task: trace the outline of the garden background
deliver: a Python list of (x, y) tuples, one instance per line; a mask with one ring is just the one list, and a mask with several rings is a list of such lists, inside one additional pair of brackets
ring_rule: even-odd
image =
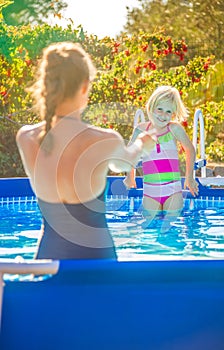
[[(107, 37), (100, 39), (94, 34), (88, 35), (81, 26), (75, 27), (71, 20), (65, 29), (59, 25), (52, 26), (43, 22), (51, 15), (60, 18), (62, 9), (67, 6), (64, 1), (37, 0), (18, 0), (13, 2), (0, 0), (0, 115), (0, 177), (25, 176), (20, 157), (15, 142), (15, 136), (19, 127), (24, 124), (35, 123), (39, 121), (32, 106), (32, 100), (26, 89), (33, 80), (37, 64), (44, 47), (53, 42), (68, 41), (79, 42), (90, 54), (97, 68), (98, 73), (92, 87), (88, 107), (83, 115), (84, 120), (106, 128), (112, 128), (120, 132), (127, 141), (132, 133), (134, 114), (139, 107), (145, 111), (145, 104), (152, 91), (159, 85), (172, 85), (177, 88), (189, 110), (189, 118), (182, 123), (192, 140), (193, 116), (196, 109), (200, 108), (204, 114), (206, 158), (208, 163), (222, 163), (224, 159), (224, 74), (223, 33), (224, 3), (220, 1), (179, 1), (139, 0), (141, 8), (127, 9), (127, 22), (122, 32), (115, 38)], [(184, 174), (184, 156), (180, 151), (182, 170)]]

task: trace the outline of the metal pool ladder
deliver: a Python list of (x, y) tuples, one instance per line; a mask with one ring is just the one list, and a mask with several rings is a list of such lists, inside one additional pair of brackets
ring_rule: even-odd
[(197, 146), (198, 126), (199, 123), (200, 127), (200, 159), (196, 160), (194, 168), (194, 172), (198, 169), (202, 168), (201, 169), (201, 177), (204, 178), (206, 177), (206, 168), (205, 149), (205, 145), (204, 126), (204, 120), (202, 112), (199, 108), (195, 112), (194, 116), (193, 133), (193, 145), (195, 149), (196, 153), (197, 151)]
[(134, 128), (138, 125), (139, 121), (139, 116), (141, 120), (141, 122), (145, 122), (145, 118), (144, 113), (141, 109), (138, 109), (135, 114), (134, 119)]

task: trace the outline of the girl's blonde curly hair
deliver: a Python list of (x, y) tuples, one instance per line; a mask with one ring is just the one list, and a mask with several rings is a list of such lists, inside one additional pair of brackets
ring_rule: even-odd
[(181, 122), (185, 120), (188, 116), (188, 111), (183, 102), (180, 95), (178, 90), (174, 87), (170, 86), (161, 86), (154, 90), (154, 91), (150, 97), (146, 105), (146, 110), (149, 118), (155, 108), (158, 104), (159, 102), (163, 101), (167, 101), (171, 102), (174, 108), (175, 117), (177, 121)]

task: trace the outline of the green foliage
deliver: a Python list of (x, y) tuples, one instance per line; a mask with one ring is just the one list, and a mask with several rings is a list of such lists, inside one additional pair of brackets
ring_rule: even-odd
[(189, 60), (197, 54), (204, 52), (204, 55), (208, 55), (215, 54), (217, 58), (223, 59), (223, 54), (224, 28), (223, 24), (224, 12), (224, 2), (219, 0), (205, 0), (201, 1), (195, 0), (188, 1), (178, 0), (150, 0), (139, 0), (139, 6), (128, 11), (125, 29), (129, 34), (138, 33), (139, 29), (145, 32), (152, 33), (161, 29), (166, 30), (166, 33), (175, 39), (184, 38), (188, 42), (192, 49), (188, 54)]
[(110, 51), (104, 58), (102, 64), (102, 70), (98, 73), (98, 78), (94, 84), (90, 100), (92, 103), (101, 102), (101, 103), (118, 102), (133, 104), (137, 107), (145, 103), (149, 96), (149, 94), (156, 86), (161, 84), (166, 75), (163, 71), (159, 70), (161, 60), (170, 56), (175, 56), (180, 61), (184, 61), (184, 56), (187, 50), (187, 44), (182, 40), (173, 41), (169, 36), (162, 35), (164, 33), (154, 34), (148, 34), (143, 32), (136, 35), (131, 36), (123, 35), (118, 40), (114, 40), (107, 38), (106, 44)]
[[(129, 140), (133, 127), (133, 118), (138, 107), (144, 110), (145, 104), (153, 90), (160, 85), (173, 85), (178, 89), (190, 112), (189, 120), (185, 121), (184, 125), (188, 133), (192, 138), (192, 122), (195, 108), (201, 108), (205, 116), (206, 142), (206, 152), (210, 161), (223, 161), (223, 137), (220, 131), (224, 124), (223, 95), (223, 62), (216, 60), (214, 56), (202, 57), (196, 56), (190, 60), (185, 59), (189, 48), (184, 40), (175, 40), (161, 32), (151, 34), (142, 32), (130, 36), (125, 33), (116, 39), (106, 37), (100, 40), (95, 35), (87, 36), (80, 27), (74, 29), (71, 25), (64, 29), (58, 26), (51, 27), (45, 24), (32, 27), (30, 25), (17, 27), (9, 26), (0, 20), (0, 112), (1, 120), (0, 127), (1, 131), (0, 144), (0, 176), (25, 176), (15, 142), (15, 133), (22, 124), (38, 122), (38, 118), (32, 108), (32, 102), (30, 96), (26, 91), (26, 87), (33, 81), (35, 70), (43, 48), (53, 42), (67, 41), (80, 42), (85, 49), (89, 52), (98, 70), (97, 77), (93, 83), (89, 101), (89, 105), (84, 114), (84, 119), (98, 126), (115, 129), (120, 132), (125, 139)], [(169, 69), (163, 69), (165, 60), (176, 62), (176, 66)]]
[(201, 107), (203, 113), (205, 126), (206, 136), (205, 134), (206, 140), (206, 154), (209, 162), (224, 162), (224, 101), (222, 100), (221, 102), (217, 102), (213, 101), (207, 102)]
[(2, 16), (2, 10), (9, 5), (13, 3), (13, 1), (7, 0), (0, 0), (0, 16)]
[(67, 3), (65, 1), (61, 0), (13, 0), (8, 6), (4, 6), (2, 12), (4, 19), (5, 23), (16, 26), (21, 25), (26, 25), (30, 23), (34, 24), (43, 23), (51, 16), (60, 16), (60, 12), (67, 7)]
[(0, 177), (6, 177), (25, 176), (25, 174), (15, 140), (15, 137), (18, 127), (16, 124), (12, 124), (6, 120), (2, 121), (1, 120), (0, 129)]

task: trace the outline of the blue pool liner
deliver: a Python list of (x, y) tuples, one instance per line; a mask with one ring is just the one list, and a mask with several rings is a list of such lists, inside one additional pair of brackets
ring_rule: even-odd
[(100, 350), (200, 350), (223, 350), (224, 338), (224, 261), (205, 260), (179, 261), (116, 262), (108, 261), (60, 261), (60, 268), (58, 274), (41, 282), (6, 282), (4, 296), (2, 321), (1, 350), (37, 350), (41, 349), (52, 350), (72, 349), (83, 350), (95, 349)]
[[(189, 350), (224, 350), (224, 259), (195, 259), (191, 260), (164, 257), (159, 260), (119, 262), (107, 260), (100, 261), (84, 260), (68, 260), (60, 261), (58, 273), (42, 280), (20, 281), (5, 281), (4, 287), (2, 321), (0, 340), (0, 350), (40, 350), (77, 350)], [(30, 196), (34, 195), (27, 178), (21, 179), (0, 179), (0, 197), (9, 197)], [(137, 178), (138, 189), (126, 190), (123, 184), (123, 177), (108, 177), (108, 195), (141, 196), (141, 178)], [(207, 198), (213, 197), (224, 198), (224, 189), (213, 189), (200, 185), (199, 196)], [(183, 194), (189, 196), (189, 190)]]

